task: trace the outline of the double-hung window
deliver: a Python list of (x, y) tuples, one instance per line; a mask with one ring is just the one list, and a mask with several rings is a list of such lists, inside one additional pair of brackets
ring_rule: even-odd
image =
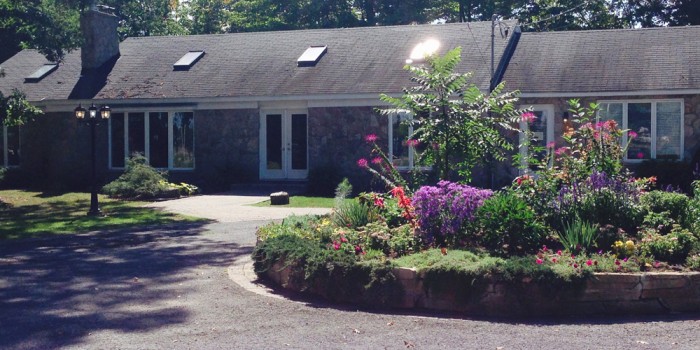
[(195, 165), (194, 154), (194, 112), (137, 112), (119, 113), (113, 112), (110, 121), (110, 167), (116, 169), (125, 168), (125, 159), (138, 153), (145, 156), (152, 167), (165, 169), (193, 169)]
[(623, 146), (629, 143), (625, 157), (626, 161), (639, 161), (653, 159), (680, 160), (683, 156), (683, 119), (684, 105), (682, 100), (641, 100), (637, 101), (600, 101), (598, 117), (600, 121), (614, 120), (619, 124), (620, 128), (629, 130), (629, 133), (624, 133), (622, 141)]
[(0, 167), (14, 167), (20, 165), (20, 130), (19, 126), (6, 126), (0, 125)]
[(430, 168), (419, 165), (420, 156), (424, 150), (425, 146), (410, 138), (413, 134), (413, 126), (409, 123), (412, 118), (412, 113), (405, 111), (394, 112), (388, 115), (388, 137), (389, 141), (388, 150), (388, 155), (395, 167), (400, 170), (409, 170), (421, 166), (421, 168)]

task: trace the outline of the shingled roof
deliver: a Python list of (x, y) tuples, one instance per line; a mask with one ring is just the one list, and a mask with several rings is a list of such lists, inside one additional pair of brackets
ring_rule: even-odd
[[(103, 99), (190, 98), (224, 97), (245, 98), (287, 96), (394, 93), (409, 84), (409, 74), (402, 69), (411, 51), (416, 44), (430, 38), (437, 39), (441, 44), (440, 53), (458, 46), (463, 46), (463, 59), (458, 71), (474, 71), (473, 82), (483, 89), (489, 89), (491, 22), (476, 22), (468, 24), (422, 25), (246, 33), (214, 35), (152, 37), (129, 38), (120, 44), (121, 55), (109, 72), (105, 83), (93, 97)], [(74, 97), (80, 73), (80, 52), (72, 52), (56, 71), (38, 82), (25, 82), (24, 78), (31, 74), (46, 61), (38, 52), (26, 49), (2, 64), (8, 77), (0, 80), (0, 91), (7, 93), (13, 86), (22, 89), (30, 100), (63, 100)], [(327, 52), (314, 67), (297, 67), (297, 60), (309, 46), (327, 45)], [(188, 70), (175, 70), (172, 65), (191, 50), (205, 50), (205, 55)], [(496, 37), (496, 64), (508, 40)]]
[(533, 33), (523, 33), (504, 77), (508, 89), (520, 89), (524, 94), (537, 93), (565, 94), (664, 91), (691, 89), (700, 89), (700, 26), (662, 28), (576, 31)]

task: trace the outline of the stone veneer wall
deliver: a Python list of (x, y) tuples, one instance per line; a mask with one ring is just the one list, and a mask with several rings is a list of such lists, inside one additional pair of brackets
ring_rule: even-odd
[(259, 177), (259, 138), (260, 114), (258, 109), (238, 109), (234, 110), (208, 110), (195, 112), (195, 171), (170, 171), (171, 179), (182, 179), (196, 183), (206, 191), (227, 190), (231, 184), (258, 181)]
[[(21, 163), (19, 169), (14, 169), (15, 174), (10, 174), (8, 180), (17, 184), (49, 190), (59, 190), (88, 189), (90, 182), (90, 127), (86, 125), (80, 125), (71, 112), (62, 113), (47, 113), (21, 127)], [(96, 158), (98, 174), (98, 180), (101, 184), (106, 179), (107, 159), (107, 143), (108, 131), (106, 123), (102, 123), (96, 127)]]
[(326, 107), (322, 108), (309, 108), (309, 169), (312, 170), (316, 167), (325, 166), (331, 164), (335, 166), (343, 177), (348, 177), (356, 190), (363, 190), (371, 185), (371, 177), (368, 172), (359, 168), (356, 163), (359, 158), (369, 158), (371, 147), (365, 142), (364, 137), (371, 132), (379, 137), (378, 143), (386, 150), (388, 146), (388, 122), (387, 117), (381, 115), (375, 111), (374, 107)]

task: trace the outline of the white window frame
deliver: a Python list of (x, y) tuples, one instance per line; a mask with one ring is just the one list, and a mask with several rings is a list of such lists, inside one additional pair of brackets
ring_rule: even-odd
[[(21, 165), (10, 165), (9, 162), (8, 138), (8, 126), (2, 125), (2, 154), (0, 155), (1, 159), (0, 167), (11, 168), (17, 168)], [(21, 152), (22, 144), (21, 131), (21, 127), (18, 128), (20, 134), (18, 135), (20, 144), (19, 148)], [(21, 164), (21, 157), (20, 162)]]
[[(553, 104), (536, 104), (534, 105), (528, 105), (518, 106), (522, 109), (528, 108), (535, 112), (542, 112), (542, 113), (546, 119), (546, 135), (544, 135), (545, 141), (545, 146), (551, 142), (555, 142), (554, 132), (555, 116), (555, 108)], [(521, 119), (519, 122), (519, 139), (520, 145), (524, 145), (527, 130), (529, 130), (529, 123), (528, 123)], [(521, 158), (521, 162), (524, 162), (528, 153), (528, 148), (520, 146), (519, 151)], [(523, 167), (520, 173), (529, 173), (530, 169), (523, 164)]]
[[(168, 129), (168, 164), (167, 168), (157, 168), (164, 170), (187, 171), (195, 170), (196, 166), (196, 156), (193, 162), (193, 166), (189, 168), (174, 167), (174, 137), (173, 133), (174, 127), (173, 122), (175, 113), (192, 113), (195, 120), (194, 130), (196, 130), (196, 113), (192, 110), (159, 110), (155, 109), (151, 110), (112, 111), (113, 115), (119, 113), (124, 115), (124, 143), (125, 153), (128, 157), (130, 154), (128, 139), (129, 141), (129, 114), (144, 114), (144, 155), (150, 164), (150, 113), (167, 113), (168, 117), (167, 127)], [(108, 154), (109, 169), (114, 170), (123, 170), (125, 167), (113, 167), (112, 150), (112, 122), (113, 118), (110, 118), (108, 125), (108, 145), (109, 149)], [(196, 131), (193, 135), (192, 153), (196, 155), (195, 151), (196, 145)]]
[[(399, 123), (405, 122), (400, 118), (403, 113), (405, 120), (412, 120), (413, 114), (408, 111), (398, 111), (387, 114), (388, 132), (388, 153), (387, 155), (393, 166), (394, 153), (393, 150), (393, 117), (399, 117)], [(400, 171), (408, 171), (416, 169), (427, 171), (432, 169), (432, 166), (415, 166), (415, 148), (412, 146), (408, 146), (408, 156), (409, 166), (396, 166), (395, 168)], [(409, 139), (413, 134), (414, 130), (412, 124), (408, 124), (408, 129)]]
[[(647, 159), (629, 159), (626, 151), (622, 160), (627, 163), (639, 163), (650, 160), (657, 160), (657, 104), (674, 102), (680, 104), (680, 141), (680, 150), (679, 158), (673, 161), (683, 161), (685, 152), (684, 137), (684, 127), (685, 101), (682, 99), (637, 99), (633, 100), (603, 100), (597, 101), (598, 105), (607, 104), (622, 104), (622, 125), (618, 126), (623, 130), (628, 130), (628, 107), (629, 103), (648, 103), (652, 104), (651, 113), (651, 158)], [(622, 145), (627, 145), (628, 139), (627, 131), (622, 136)], [(596, 115), (596, 121), (600, 121), (600, 109)]]

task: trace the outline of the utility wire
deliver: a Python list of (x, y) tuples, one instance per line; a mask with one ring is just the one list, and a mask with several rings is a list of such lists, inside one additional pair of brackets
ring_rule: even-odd
[(549, 21), (558, 17), (562, 16), (566, 14), (574, 11), (585, 5), (588, 5), (590, 0), (587, 0), (574, 7), (558, 14), (550, 16), (550, 17), (534, 22), (520, 24), (521, 27), (530, 27), (543, 22)]
[(479, 46), (478, 42), (471, 28), (470, 23), (471, 22), (466, 22), (467, 26), (475, 45), (482, 59), (482, 62), (483, 64), (488, 66), (488, 63), (485, 56), (483, 52)]

